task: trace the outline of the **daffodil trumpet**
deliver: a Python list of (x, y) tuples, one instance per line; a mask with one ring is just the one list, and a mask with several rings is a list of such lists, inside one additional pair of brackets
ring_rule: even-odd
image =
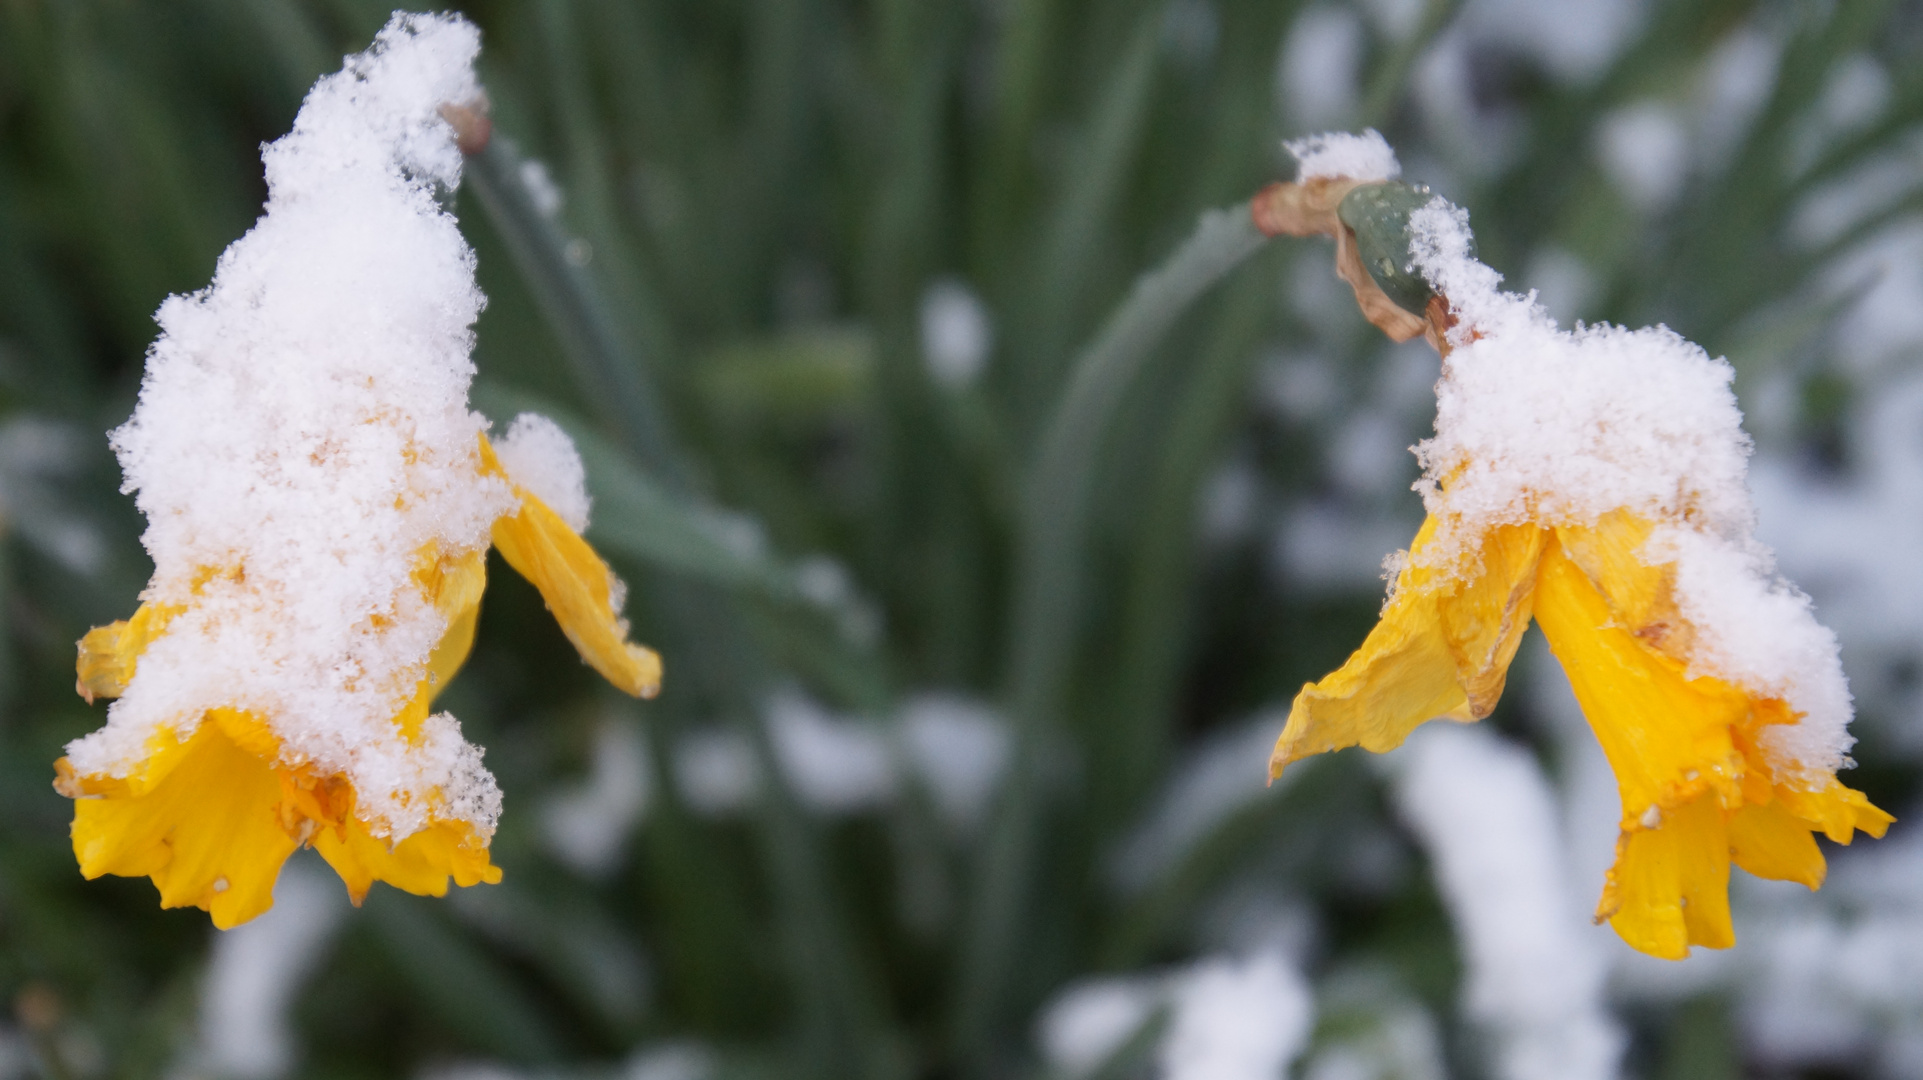
[(1271, 757), (1271, 777), (1306, 756), (1352, 746), (1385, 753), (1427, 720), (1477, 721), (1494, 710), (1526, 627), (1540, 625), (1617, 777), (1622, 809), (1616, 855), (1595, 914), (1636, 950), (1680, 960), (1692, 945), (1725, 948), (1736, 941), (1726, 892), (1731, 864), (1760, 877), (1820, 887), (1827, 867), (1814, 833), (1847, 845), (1858, 830), (1880, 838), (1894, 819), (1835, 777), (1847, 763), (1849, 703), (1833, 636), (1815, 622), (1807, 599), (1775, 575), (1766, 550), (1752, 538), (1754, 515), (1743, 480), (1748, 446), (1729, 387), (1729, 367), (1664, 328), (1581, 327), (1564, 332), (1528, 297), (1499, 291), (1497, 275), (1472, 257), (1466, 214), (1439, 199), (1403, 199), (1400, 221), (1371, 220), (1364, 228), (1393, 230), (1408, 262), (1431, 290), (1420, 314), (1397, 305), (1370, 279), (1362, 251), (1382, 236), (1360, 237), (1339, 210), (1355, 206), (1355, 191), (1387, 184), (1393, 175), (1318, 175), (1306, 159), (1304, 182), (1273, 187), (1252, 208), (1268, 231), (1336, 236), (1339, 264), (1370, 320), (1401, 341), (1422, 334), (1443, 356), (1436, 435), (1418, 446), (1427, 516), (1409, 549), (1392, 560), (1392, 586), (1378, 623), (1344, 666), (1299, 692)]

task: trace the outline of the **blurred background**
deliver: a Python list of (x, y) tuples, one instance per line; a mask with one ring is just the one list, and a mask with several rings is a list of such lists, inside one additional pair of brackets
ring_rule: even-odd
[[(269, 916), (223, 935), (198, 911), (161, 911), (147, 880), (80, 880), (50, 762), (104, 717), (72, 693), (75, 639), (132, 611), (149, 569), (103, 433), (129, 415), (161, 298), (201, 287), (265, 198), (257, 147), (287, 131), (307, 86), (369, 43), (390, 10), (375, 0), (0, 0), (0, 1077), (963, 1078), (1250, 1080), (1923, 1077), (1923, 846), (1907, 825), (1834, 856), (1822, 893), (1734, 876), (1738, 946), (1674, 965), (1637, 956), (1587, 920), (1614, 842), (1615, 787), (1547, 651), (1532, 640), (1489, 722), (1429, 733), (1382, 759), (1351, 751), (1300, 765), (1265, 788), (1266, 754), (1294, 693), (1360, 644), (1383, 596), (1382, 558), (1407, 544), (1421, 516), (1410, 445), (1430, 431), (1437, 360), (1421, 343), (1394, 347), (1360, 319), (1323, 241), (1260, 242), (1228, 217), (1196, 221), (1293, 172), (1282, 138), (1375, 125), (1398, 147), (1405, 174), (1469, 208), (1484, 259), (1566, 321), (1664, 322), (1731, 361), (1752, 435), (1762, 536), (1839, 635), (1858, 704), (1855, 785), (1905, 820), (1923, 808), (1923, 4), (1725, 0), (629, 0), (472, 3), (496, 133), (454, 202), (490, 302), (478, 326), (476, 406), (499, 423), (535, 408), (576, 433), (597, 505), (590, 537), (628, 579), (635, 635), (666, 656), (666, 691), (647, 705), (613, 696), (578, 660), (532, 590), (497, 560), (474, 657), (445, 697), (507, 792), (494, 852), (506, 881), (432, 901), (379, 887), (360, 910), (311, 852), (289, 862)], [(1127, 298), (1194, 233), (1186, 262)]]

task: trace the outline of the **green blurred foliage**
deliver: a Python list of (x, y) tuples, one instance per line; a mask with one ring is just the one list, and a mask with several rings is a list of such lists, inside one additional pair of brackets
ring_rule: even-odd
[[(1305, 902), (1323, 926), (1311, 956), (1322, 971), (1377, 963), (1438, 1016), (1453, 1016), (1460, 964), (1441, 904), (1365, 768), (1345, 754), (1232, 815), (1137, 890), (1117, 889), (1109, 865), (1188, 746), (1288, 697), (1361, 641), (1378, 597), (1286, 579), (1261, 529), (1210, 539), (1201, 513), (1226, 461), (1251, 467), (1258, 518), (1328, 494), (1327, 449), (1393, 361), (1330, 280), (1326, 244), (1270, 243), (1140, 341), (1100, 338), (1136, 278), (1170, 256), (1206, 209), (1233, 206), (1291, 169), (1278, 141), (1303, 132), (1281, 57), (1305, 6), (1288, 0), (536, 0), (463, 5), (480, 26), (497, 140), (457, 203), (490, 303), (478, 326), (476, 405), (498, 420), (538, 407), (577, 433), (598, 505), (591, 536), (631, 582), (635, 633), (667, 657), (667, 690), (643, 707), (611, 698), (577, 661), (532, 591), (497, 563), (475, 655), (445, 700), (487, 752), (509, 801), (495, 849), (506, 883), (437, 902), (381, 889), (344, 923), (295, 1002), (304, 1076), (387, 1076), (472, 1058), (596, 1075), (660, 1040), (699, 1040), (729, 1077), (1041, 1076), (1030, 1041), (1035, 1008), (1072, 977), (1176, 962), (1202, 947), (1210, 906), (1238, 889), (1264, 888)], [(13, 1036), (50, 1076), (190, 1075), (212, 931), (199, 911), (159, 911), (146, 881), (80, 881), (65, 843), (70, 806), (48, 786), (58, 748), (102, 719), (70, 692), (74, 640), (134, 607), (147, 567), (102, 433), (129, 413), (159, 300), (201, 287), (264, 199), (257, 147), (287, 130), (307, 85), (368, 42), (389, 13), (369, 0), (0, 0), (0, 410), (77, 434), (61, 468), (0, 485), (10, 522), (51, 514), (92, 536), (90, 554), (10, 533), (0, 583), (7, 628), (0, 747), (0, 997), (14, 1005)], [(1913, 4), (1663, 0), (1592, 78), (1568, 81), (1516, 48), (1474, 52), (1477, 129), (1425, 121), (1415, 73), (1460, 6), (1431, 0), (1402, 28), (1361, 17), (1360, 71), (1330, 127), (1380, 126), (1410, 171), (1470, 209), (1486, 259), (1516, 282), (1543, 250), (1573, 254), (1593, 275), (1583, 318), (1667, 323), (1736, 362), (1745, 383), (1770, 369), (1804, 372), (1813, 444), (1850, 406), (1821, 342), (1838, 300), (1814, 285), (1840, 251), (1918, 210), (1919, 186), (1820, 244), (1798, 243), (1784, 225), (1800, 200), (1911, 135), (1923, 113), (1923, 20)], [(915, 692), (939, 688), (1000, 704), (1017, 748), (988, 826), (946, 833), (927, 791), (912, 788), (878, 812), (824, 816), (780, 779), (763, 702), (788, 685), (881, 726)], [(1771, 91), (1724, 155), (1654, 210), (1626, 198), (1593, 149), (1614, 110), (1642, 101), (1685, 105), (1708, 56), (1745, 25), (1787, 42)], [(613, 867), (586, 873), (555, 854), (540, 811), (589, 774), (609, 723), (641, 739), (652, 799)], [(1708, 997), (1673, 1015), (1639, 1016), (1633, 1057), (1652, 1076), (1738, 1075), (1725, 1001)], [(943, 383), (924, 357), (923, 299), (944, 278), (966, 283), (992, 316), (993, 350), (978, 382)], [(739, 815), (704, 814), (676, 785), (680, 740), (722, 728), (746, 741), (768, 781)], [(1891, 75), (1890, 99), (1873, 123), (1812, 144), (1805, 133), (1832, 71), (1865, 54)], [(1320, 417), (1279, 417), (1254, 388), (1275, 357), (1309, 352), (1339, 373)], [(538, 159), (565, 198), (557, 218), (539, 214), (520, 171)], [(1872, 796), (1901, 804), (1916, 778), (1897, 768), (1862, 774)], [(1358, 875), (1351, 856), (1363, 835), (1388, 846), (1382, 874)], [(1416, 501), (1397, 483), (1379, 493), (1387, 518), (1413, 524)], [(1427, 407), (1395, 420), (1420, 437)]]

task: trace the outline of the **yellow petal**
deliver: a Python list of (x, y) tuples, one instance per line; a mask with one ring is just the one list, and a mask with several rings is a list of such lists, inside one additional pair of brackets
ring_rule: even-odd
[(106, 874), (152, 877), (165, 907), (195, 906), (209, 911), (216, 926), (226, 929), (250, 919), (271, 907), (273, 885), (282, 864), (297, 845), (279, 821), (280, 784), (269, 762), (238, 745), (220, 722), (210, 717), (201, 722), (191, 737), (156, 752), (168, 760), (147, 762), (143, 784), (125, 786), (120, 793), (76, 800), (72, 842), (83, 875), (90, 879)]
[[(493, 543), (510, 565), (536, 586), (564, 631), (584, 659), (615, 686), (632, 695), (651, 698), (658, 690), (662, 671), (659, 657), (652, 650), (628, 642), (625, 622), (619, 618), (610, 602), (616, 578), (596, 552), (539, 498), (516, 485), (515, 492), (521, 502), (517, 513), (497, 519), (492, 531)], [(502, 468), (484, 436), (481, 443), (484, 467), (499, 474)]]
[(1808, 827), (1822, 832), (1835, 843), (1850, 844), (1854, 832), (1859, 830), (1880, 839), (1895, 819), (1889, 814), (1871, 804), (1863, 794), (1830, 777), (1807, 790), (1792, 784), (1777, 784), (1776, 796), (1787, 810), (1806, 822)]
[(1585, 573), (1564, 554), (1559, 540), (1544, 550), (1533, 610), (1617, 776), (1626, 828), (1634, 828), (1654, 807), (1659, 815), (1710, 788), (1718, 790), (1725, 805), (1738, 806), (1747, 765), (1731, 739), (1731, 727), (1747, 720), (1752, 707), (1743, 692), (1718, 678), (1687, 678), (1683, 664), (1658, 652), (1615, 621), (1610, 604)]
[(499, 868), (491, 865), (486, 842), (465, 822), (437, 821), (394, 845), (370, 835), (362, 821), (349, 817), (341, 827), (319, 830), (310, 842), (342, 878), (356, 907), (361, 903), (374, 881), (383, 881), (416, 895), (444, 896), (450, 879), (464, 887), (480, 883), (497, 883), (503, 878)]
[[(1399, 574), (1396, 590), (1365, 642), (1338, 671), (1301, 689), (1269, 762), (1272, 779), (1289, 763), (1310, 755), (1356, 745), (1376, 753), (1397, 747), (1416, 726), (1435, 717), (1470, 720), (1469, 702), (1457, 678), (1457, 662), (1442, 629), (1432, 574), (1411, 564)], [(1433, 536), (1437, 525), (1431, 518), (1418, 534), (1411, 553), (1416, 555)]]
[(142, 604), (131, 618), (90, 630), (78, 643), (77, 676), (76, 691), (90, 704), (97, 698), (117, 698), (124, 692), (134, 675), (139, 657), (153, 640), (161, 636), (169, 622), (184, 609), (177, 606)]
[(424, 553), (424, 566), (415, 574), (425, 594), (448, 622), (448, 628), (428, 661), (428, 681), (436, 695), (450, 682), (471, 651), (480, 606), (486, 583), (486, 549), (476, 549), (457, 555), (441, 555), (431, 550)]
[(1456, 660), (1458, 680), (1468, 700), (1470, 712), (1479, 719), (1492, 712), (1501, 695), (1509, 666), (1530, 621), (1537, 568), (1549, 531), (1533, 525), (1497, 527), (1485, 535), (1470, 567), (1456, 580), (1440, 585), (1437, 605), (1444, 635)]
[(1728, 818), (1728, 838), (1731, 857), (1735, 864), (1757, 877), (1798, 882), (1813, 890), (1820, 887), (1826, 875), (1826, 862), (1814, 840), (1810, 825), (1790, 812), (1780, 799), (1768, 803), (1745, 805)]
[(1686, 656), (1692, 630), (1676, 607), (1674, 599), (1674, 564), (1645, 564), (1642, 549), (1654, 530), (1651, 521), (1621, 508), (1604, 515), (1593, 527), (1558, 527), (1555, 532), (1564, 554), (1583, 571), (1607, 602), (1614, 622), (1652, 647), (1679, 660)]
[(1616, 863), (1609, 872), (1597, 918), (1607, 919), (1625, 942), (1642, 952), (1669, 959), (1683, 959), (1690, 944), (1722, 949), (1735, 943), (1727, 899), (1730, 854), (1723, 813), (1714, 795), (1706, 793), (1669, 811), (1659, 828), (1627, 830), (1618, 842)]

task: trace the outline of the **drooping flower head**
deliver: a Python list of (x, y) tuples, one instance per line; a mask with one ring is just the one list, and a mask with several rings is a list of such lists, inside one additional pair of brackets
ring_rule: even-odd
[(80, 642), (79, 692), (114, 699), (105, 727), (70, 744), (55, 786), (77, 800), (72, 841), (84, 875), (151, 876), (166, 906), (202, 906), (224, 928), (266, 911), (281, 862), (302, 843), (320, 850), (358, 901), (376, 879), (422, 894), (499, 878), (486, 849), (501, 808), (499, 788), (453, 717), (430, 709), (472, 644), (490, 542), (538, 587), (585, 658), (626, 692), (648, 695), (659, 685), (659, 659), (625, 640), (618, 582), (578, 534), (588, 512), (579, 459), (563, 433), (539, 416), (517, 419), (497, 453), (467, 402), (473, 322), (482, 306), (470, 252), (439, 198), (458, 183), (462, 158), (440, 106), (474, 100), (478, 32), (461, 18), (396, 15), (370, 49), (312, 88), (290, 134), (264, 150), (269, 197), (258, 224), (224, 253), (209, 288), (165, 301), (134, 417), (111, 435), (126, 481), (149, 524), (142, 540), (156, 568), (132, 618), (91, 632)]
[[(1494, 709), (1522, 634), (1532, 619), (1542, 627), (1616, 773), (1623, 805), (1618, 853), (1596, 914), (1638, 950), (1678, 958), (1693, 944), (1721, 947), (1734, 943), (1725, 888), (1731, 862), (1757, 875), (1820, 886), (1826, 867), (1813, 831), (1845, 844), (1858, 829), (1880, 836), (1892, 819), (1834, 776), (1847, 762), (1851, 702), (1833, 635), (1816, 621), (1807, 598), (1775, 574), (1769, 551), (1754, 538), (1754, 512), (1744, 479), (1750, 443), (1742, 431), (1728, 365), (1662, 326), (1637, 330), (1599, 324), (1564, 331), (1529, 297), (1501, 291), (1499, 275), (1474, 258), (1466, 213), (1423, 192), (1406, 206), (1407, 259), (1365, 260), (1336, 206), (1360, 213), (1395, 202), (1347, 177), (1312, 177), (1257, 204), (1289, 232), (1338, 231), (1343, 269), (1373, 321), (1401, 340), (1422, 333), (1444, 354), (1435, 435), (1418, 446), (1427, 519), (1399, 563), (1381, 621), (1346, 665), (1299, 693), (1272, 757), (1272, 773), (1307, 755), (1353, 745), (1386, 752), (1428, 719), (1477, 720)], [(1428, 294), (1428, 300), (1382, 312), (1383, 290), (1353, 274), (1362, 266)]]

